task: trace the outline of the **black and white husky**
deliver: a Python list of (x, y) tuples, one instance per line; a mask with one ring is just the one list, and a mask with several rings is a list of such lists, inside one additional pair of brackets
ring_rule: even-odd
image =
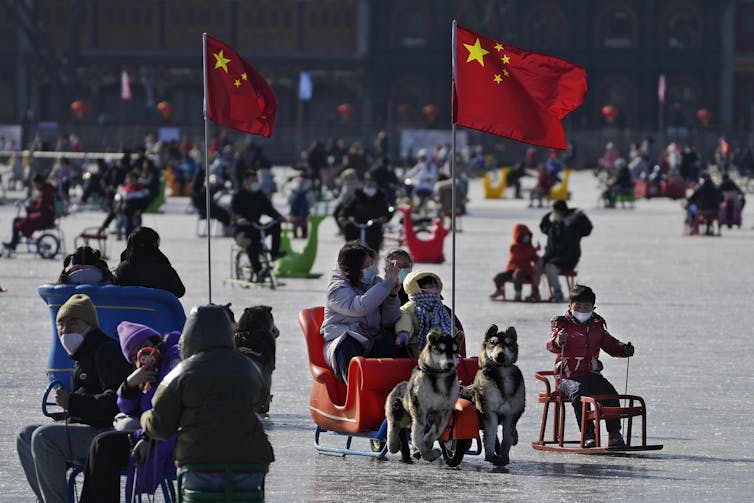
[(459, 384), (456, 371), (459, 358), (459, 347), (463, 335), (459, 332), (455, 338), (439, 329), (432, 329), (427, 336), (427, 343), (419, 354), (418, 365), (412, 372), (410, 379), (396, 385), (386, 399), (385, 410), (388, 425), (387, 430), (388, 449), (392, 454), (401, 451), (403, 462), (411, 462), (408, 444), (407, 432), (410, 426), (411, 441), (421, 457), (430, 462), (442, 455), (440, 449), (433, 449), (433, 445), (446, 427), (453, 411), (459, 394)]
[[(518, 357), (517, 333), (514, 327), (510, 326), (503, 332), (498, 332), (497, 325), (491, 325), (487, 330), (480, 349), (478, 361), (479, 367), (472, 386), (464, 392), (470, 391), (475, 405), (480, 415), (485, 455), (485, 460), (499, 466), (509, 465), (509, 452), (512, 445), (516, 445), (518, 441), (516, 425), (525, 408), (525, 386), (521, 371), (515, 364)], [(500, 424), (502, 428), (502, 441), (498, 442), (497, 434)]]

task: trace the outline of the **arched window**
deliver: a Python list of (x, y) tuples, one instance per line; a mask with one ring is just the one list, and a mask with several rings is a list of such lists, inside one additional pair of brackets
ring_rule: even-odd
[(665, 48), (683, 50), (702, 46), (702, 25), (701, 18), (698, 11), (692, 6), (683, 4), (674, 4), (667, 8), (663, 17), (662, 30), (662, 44)]
[(525, 19), (525, 28), (526, 46), (536, 50), (553, 49), (562, 49), (566, 48), (568, 38), (567, 34), (568, 28), (567, 20), (560, 8), (552, 4), (540, 4), (530, 9)]
[(665, 118), (665, 124), (669, 127), (688, 127), (693, 126), (695, 119), (695, 114), (700, 105), (700, 88), (697, 82), (691, 78), (687, 77), (669, 79), (666, 99)]
[(458, 24), (505, 43), (521, 44), (519, 37), (520, 33), (524, 31), (524, 26), (519, 22), (513, 2), (505, 2), (490, 0), (483, 2), (476, 0), (464, 0), (456, 2), (458, 6), (455, 11), (454, 16)]
[(598, 86), (596, 95), (597, 97), (596, 110), (600, 117), (600, 121), (605, 121), (601, 114), (602, 108), (606, 105), (611, 105), (617, 109), (618, 115), (613, 124), (621, 126), (635, 126), (637, 117), (636, 90), (635, 85), (630, 81), (621, 77), (609, 77), (600, 82)]
[(408, 6), (397, 10), (393, 13), (391, 25), (392, 26), (391, 43), (391, 47), (404, 47), (408, 48), (425, 47), (430, 46), (430, 21), (431, 17), (428, 10), (419, 6)]
[(605, 48), (614, 49), (630, 48), (636, 46), (638, 33), (636, 16), (630, 8), (622, 4), (611, 4), (603, 8), (598, 18), (597, 41), (597, 46)]

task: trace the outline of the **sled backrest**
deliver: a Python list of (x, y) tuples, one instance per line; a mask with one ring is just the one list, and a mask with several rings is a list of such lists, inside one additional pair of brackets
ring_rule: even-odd
[(328, 366), (325, 360), (323, 351), (324, 347), (324, 340), (320, 332), (320, 329), (324, 319), (324, 306), (316, 306), (302, 309), (299, 314), (299, 324), (301, 328), (306, 342), (310, 371), (315, 381), (325, 384), (332, 403), (339, 404), (344, 403), (346, 395), (346, 385), (335, 378), (335, 374)]
[(50, 380), (56, 379), (68, 385), (70, 381), (70, 374), (73, 364), (58, 339), (56, 316), (61, 306), (74, 294), (84, 294), (90, 297), (96, 309), (100, 328), (106, 335), (117, 340), (116, 328), (121, 321), (129, 321), (144, 324), (163, 334), (174, 331), (182, 331), (186, 318), (184, 310), (180, 302), (172, 293), (162, 290), (137, 286), (97, 285), (43, 285), (38, 288), (38, 293), (48, 306), (52, 323), (52, 338), (48, 364), (48, 376)]

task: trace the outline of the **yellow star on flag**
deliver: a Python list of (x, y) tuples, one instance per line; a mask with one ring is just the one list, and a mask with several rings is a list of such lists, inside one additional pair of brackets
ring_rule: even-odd
[(508, 70), (507, 69), (503, 69), (503, 73), (506, 77), (510, 77), (510, 74)]
[(509, 64), (510, 60), (509, 56), (505, 55), (501, 58), (504, 64)]
[(503, 50), (503, 47), (501, 43), (498, 43), (493, 47), (499, 52)]
[(481, 47), (480, 41), (478, 37), (477, 38), (475, 44), (462, 44), (469, 50), (469, 54), (467, 59), (467, 63), (473, 60), (478, 61), (481, 66), (484, 67), (484, 63), (483, 56), (490, 52)]
[(235, 80), (233, 85), (237, 88), (241, 86), (240, 80), (238, 79)]
[(228, 69), (227, 64), (231, 61), (229, 58), (225, 58), (221, 49), (218, 53), (213, 53), (214, 58), (215, 56), (216, 61), (214, 69), (222, 68), (228, 74)]
[(494, 79), (495, 82), (499, 84), (500, 83), (502, 82), (502, 78), (499, 74), (495, 74)]
[(242, 81), (243, 80), (245, 81), (248, 80), (247, 74), (245, 72), (241, 74)]

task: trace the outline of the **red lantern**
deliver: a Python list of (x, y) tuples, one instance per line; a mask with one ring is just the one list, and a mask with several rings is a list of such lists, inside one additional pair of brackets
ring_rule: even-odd
[(433, 104), (427, 104), (422, 107), (422, 112), (429, 121), (429, 122), (433, 122), (436, 118), (439, 112), (439, 110), (437, 106)]
[(77, 119), (82, 119), (87, 109), (86, 103), (80, 100), (74, 100), (70, 106), (71, 110), (75, 115)]
[(606, 105), (602, 107), (601, 112), (604, 118), (606, 119), (608, 123), (613, 123), (619, 115), (619, 111), (615, 106), (611, 105)]
[(353, 113), (353, 106), (348, 103), (343, 103), (337, 106), (337, 111), (345, 121), (349, 120)]
[(163, 118), (168, 119), (172, 114), (174, 109), (172, 104), (168, 101), (161, 101), (156, 106), (159, 112)]
[(712, 117), (712, 113), (706, 108), (701, 108), (696, 112), (696, 116), (698, 120), (705, 128), (709, 123)]

